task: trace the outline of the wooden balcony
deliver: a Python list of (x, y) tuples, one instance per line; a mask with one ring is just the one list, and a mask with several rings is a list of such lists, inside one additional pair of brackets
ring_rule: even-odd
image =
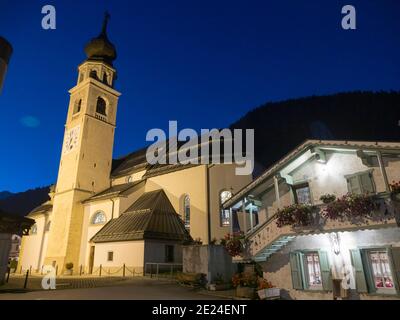
[(316, 206), (310, 224), (306, 226), (296, 227), (289, 225), (278, 227), (276, 221), (277, 219), (276, 214), (262, 224), (256, 227), (252, 232), (247, 235), (248, 243), (243, 259), (254, 259), (257, 261), (264, 261), (270, 256), (281, 249), (291, 241), (293, 241), (297, 235), (314, 234), (330, 232), (349, 231), (371, 229), (400, 226), (400, 201), (397, 199), (391, 199), (390, 195), (386, 194), (372, 196), (375, 203), (376, 202), (378, 209), (371, 214), (368, 218), (364, 217), (360, 217), (353, 219), (334, 220), (325, 218), (322, 214), (322, 211), (327, 205), (320, 205)]

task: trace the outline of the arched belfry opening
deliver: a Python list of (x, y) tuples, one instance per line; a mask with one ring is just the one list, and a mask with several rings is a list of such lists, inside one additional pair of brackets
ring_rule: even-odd
[(99, 97), (98, 96), (96, 107), (96, 113), (106, 116), (106, 102), (103, 98)]

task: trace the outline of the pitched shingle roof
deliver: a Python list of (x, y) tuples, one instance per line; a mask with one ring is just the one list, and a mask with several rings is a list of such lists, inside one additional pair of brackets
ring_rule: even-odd
[(109, 198), (119, 196), (123, 196), (132, 192), (138, 189), (143, 186), (144, 186), (145, 182), (144, 180), (139, 180), (129, 183), (127, 183), (113, 186), (103, 191), (102, 191), (83, 201), (84, 203), (87, 202), (98, 200), (108, 199)]
[(153, 239), (164, 240), (187, 241), (192, 240), (180, 217), (175, 211), (167, 196), (163, 190), (157, 190), (145, 193), (135, 201), (136, 202), (119, 217), (108, 222), (91, 240), (96, 243), (101, 242), (108, 242)]

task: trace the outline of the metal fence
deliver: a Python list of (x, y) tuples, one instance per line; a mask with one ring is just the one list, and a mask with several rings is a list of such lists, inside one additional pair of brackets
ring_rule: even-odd
[(178, 272), (182, 272), (183, 268), (183, 264), (171, 263), (146, 263), (145, 266), (144, 272), (144, 276), (147, 276), (159, 278), (174, 278), (177, 274)]

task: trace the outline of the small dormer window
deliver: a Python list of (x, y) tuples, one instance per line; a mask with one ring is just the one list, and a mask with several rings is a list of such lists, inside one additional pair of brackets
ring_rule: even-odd
[(131, 183), (133, 181), (133, 177), (132, 176), (128, 176), (126, 179), (127, 184), (128, 183)]
[(98, 97), (96, 107), (96, 112), (100, 114), (105, 116), (106, 114), (106, 103), (104, 99), (100, 97)]

